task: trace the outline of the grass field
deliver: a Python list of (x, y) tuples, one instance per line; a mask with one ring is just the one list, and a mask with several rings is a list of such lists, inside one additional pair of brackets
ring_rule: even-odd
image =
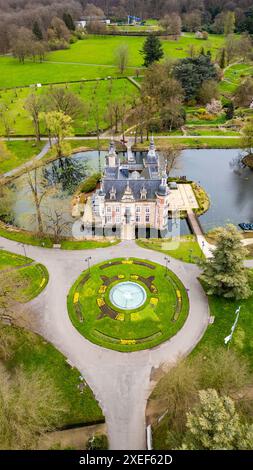
[(7, 147), (10, 153), (7, 157), (0, 157), (0, 175), (11, 170), (20, 166), (30, 160), (39, 153), (45, 144), (44, 142), (37, 143), (33, 141), (6, 141)]
[[(210, 353), (218, 348), (228, 348), (224, 343), (224, 338), (230, 334), (232, 326), (235, 320), (235, 311), (241, 305), (241, 310), (238, 323), (235, 330), (231, 343), (229, 344), (229, 348), (234, 351), (243, 359), (247, 361), (252, 372), (253, 369), (253, 343), (252, 338), (253, 318), (252, 314), (253, 310), (253, 295), (248, 300), (240, 301), (230, 300), (210, 295), (209, 299), (210, 315), (215, 317), (213, 324), (209, 325), (204, 336), (197, 346), (191, 354), (189, 359), (194, 356), (205, 358), (207, 351)], [(154, 448), (157, 450), (167, 449), (166, 439), (169, 427), (169, 423), (166, 415), (158, 425), (153, 426), (153, 438)], [(251, 285), (253, 290), (253, 271), (250, 271), (251, 279)], [(237, 397), (244, 397), (244, 392), (238, 393)], [(249, 407), (251, 402), (247, 397)], [(157, 388), (159, 396), (159, 382)], [(156, 388), (153, 393), (156, 394)]]
[[(89, 272), (84, 272), (72, 287), (68, 296), (68, 307), (71, 320), (80, 333), (92, 342), (107, 348), (125, 352), (129, 352), (154, 347), (177, 333), (184, 323), (188, 314), (188, 299), (186, 291), (181, 282), (172, 272), (168, 271), (166, 276), (165, 267), (149, 262), (137, 260), (111, 260), (110, 263), (93, 266)], [(111, 304), (110, 297), (111, 288), (117, 284), (126, 281), (131, 281), (141, 285), (146, 293), (145, 303), (139, 308), (132, 310), (121, 310)]]
[[(54, 82), (86, 79), (118, 75), (115, 66), (115, 52), (119, 45), (127, 43), (129, 48), (129, 67), (133, 67), (133, 69), (127, 70), (126, 74), (135, 75), (135, 69), (142, 66), (143, 60), (140, 51), (146, 38), (139, 37), (90, 36), (86, 40), (78, 41), (66, 50), (52, 52), (48, 54), (45, 62), (41, 63), (37, 63), (27, 60), (24, 65), (20, 64), (17, 60), (10, 57), (0, 57), (0, 67), (1, 71), (0, 82), (0, 88), (21, 86), (39, 83), (50, 83)], [(214, 57), (218, 49), (223, 46), (224, 39), (222, 36), (214, 35), (210, 35), (209, 40), (205, 41), (195, 39), (194, 35), (188, 34), (175, 41), (168, 39), (162, 39), (165, 55), (173, 59), (182, 58), (188, 56), (188, 50), (191, 45), (195, 46), (197, 50), (203, 47), (207, 50), (211, 50)]]
[(25, 373), (29, 374), (32, 372), (46, 371), (49, 377), (60, 392), (61, 398), (60, 407), (65, 410), (60, 426), (76, 425), (81, 424), (92, 424), (95, 422), (104, 422), (103, 414), (90, 388), (87, 384), (82, 393), (78, 387), (81, 384), (79, 371), (69, 366), (61, 353), (56, 350), (53, 346), (37, 335), (19, 328), (4, 327), (6, 336), (9, 337), (11, 346), (11, 354), (9, 359), (5, 362), (5, 366), (12, 372), (18, 367), (22, 367)]
[[(137, 88), (126, 78), (121, 80), (114, 80), (87, 82), (75, 84), (69, 84), (68, 89), (76, 94), (84, 104), (84, 115), (77, 119), (73, 124), (75, 134), (85, 134), (96, 131), (96, 105), (99, 110), (99, 126), (101, 130), (109, 127), (110, 123), (108, 114), (108, 110), (110, 103), (122, 101), (131, 105), (138, 93)], [(2, 91), (0, 97), (0, 104), (3, 103), (8, 106), (11, 124), (11, 134), (16, 135), (34, 135), (34, 129), (30, 115), (24, 108), (26, 98), (32, 91), (28, 88), (24, 88), (14, 90)], [(45, 87), (36, 91), (37, 94), (44, 94), (48, 89)], [(4, 126), (0, 121), (0, 135), (4, 135)], [(41, 129), (41, 133), (46, 133), (45, 129), (42, 122)]]
[(11, 294), (14, 300), (25, 304), (40, 294), (41, 292), (46, 286), (48, 282), (48, 273), (45, 267), (41, 264), (33, 263), (30, 259), (1, 250), (0, 253), (0, 281), (3, 280), (8, 281), (11, 287)]
[(193, 235), (189, 235), (180, 238), (180, 242), (169, 240), (171, 239), (157, 240), (137, 240), (136, 242), (140, 247), (150, 249), (155, 251), (159, 251), (167, 255), (180, 260), (184, 262), (190, 263), (194, 263), (195, 259), (201, 257), (202, 253), (200, 248)]

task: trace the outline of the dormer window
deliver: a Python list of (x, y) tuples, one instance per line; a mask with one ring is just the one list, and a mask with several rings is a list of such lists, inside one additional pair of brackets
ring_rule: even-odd
[(145, 187), (143, 187), (141, 191), (141, 200), (145, 200), (147, 197), (147, 191)]
[(110, 191), (110, 200), (116, 200), (116, 190), (113, 186), (112, 189)]

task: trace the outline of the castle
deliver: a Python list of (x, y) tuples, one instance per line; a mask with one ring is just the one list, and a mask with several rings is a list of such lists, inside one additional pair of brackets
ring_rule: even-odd
[(136, 239), (136, 230), (142, 228), (154, 229), (158, 231), (167, 230), (168, 222), (169, 192), (166, 172), (162, 169), (155, 146), (154, 139), (151, 138), (149, 150), (145, 159), (139, 163), (128, 145), (127, 159), (122, 162), (116, 152), (114, 142), (111, 141), (109, 150), (101, 183), (100, 189), (96, 191), (92, 198), (92, 219), (96, 227), (101, 227), (104, 229), (114, 227), (119, 234), (120, 238), (124, 240)]

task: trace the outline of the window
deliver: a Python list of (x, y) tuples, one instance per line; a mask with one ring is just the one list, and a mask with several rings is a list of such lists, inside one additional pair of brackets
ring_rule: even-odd
[(136, 213), (140, 213), (141, 211), (141, 210), (140, 206), (137, 206), (136, 209)]
[(136, 218), (136, 223), (140, 223), (140, 219), (141, 220), (139, 215), (137, 215)]
[(150, 216), (148, 215), (147, 214), (145, 219), (147, 224), (148, 223), (150, 222)]
[(146, 207), (146, 213), (150, 213), (150, 208), (148, 207)]
[(106, 223), (111, 223), (112, 221), (112, 217), (111, 216), (107, 216), (106, 219)]
[(120, 216), (116, 216), (116, 224), (120, 224), (121, 222), (121, 220)]
[(116, 206), (116, 213), (119, 214), (120, 212), (120, 206)]
[(108, 213), (111, 213), (112, 211), (112, 209), (109, 205), (106, 209), (107, 214)]

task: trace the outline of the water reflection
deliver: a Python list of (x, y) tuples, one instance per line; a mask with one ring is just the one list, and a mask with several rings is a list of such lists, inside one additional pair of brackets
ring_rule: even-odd
[[(229, 222), (236, 224), (243, 222), (253, 222), (253, 172), (236, 164), (239, 152), (236, 148), (232, 150), (188, 150), (184, 151), (172, 173), (177, 176), (185, 176), (201, 184), (205, 188), (211, 199), (211, 206), (209, 211), (200, 218), (201, 223), (205, 231)], [(48, 186), (55, 188), (55, 191), (44, 199), (42, 205), (43, 212), (59, 210), (65, 213), (66, 221), (75, 221), (71, 216), (71, 203), (72, 195), (79, 184), (86, 176), (104, 166), (106, 152), (100, 152), (100, 159), (96, 151), (78, 153), (69, 159), (63, 158), (51, 163), (39, 170), (37, 176), (40, 183), (44, 180)], [(27, 180), (27, 175), (24, 175), (13, 182), (8, 188), (13, 197), (9, 197), (13, 215), (10, 219), (19, 226), (28, 229), (36, 229), (36, 212)], [(181, 221), (181, 234), (190, 233), (185, 221)], [(145, 153), (136, 153), (138, 162), (142, 159)]]

